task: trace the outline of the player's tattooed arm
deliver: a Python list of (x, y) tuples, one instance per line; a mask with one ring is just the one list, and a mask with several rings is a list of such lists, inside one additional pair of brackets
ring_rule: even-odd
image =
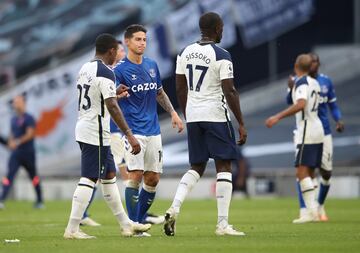
[(172, 126), (173, 128), (177, 128), (179, 133), (183, 131), (184, 127), (182, 121), (175, 110), (174, 109), (170, 101), (170, 100), (164, 90), (162, 88), (158, 91), (157, 98), (157, 102), (161, 105), (163, 109), (170, 113), (171, 117)]
[(174, 110), (173, 106), (169, 98), (163, 89), (162, 87), (159, 91), (158, 89), (157, 100), (157, 101), (161, 106), (164, 110), (171, 114)]

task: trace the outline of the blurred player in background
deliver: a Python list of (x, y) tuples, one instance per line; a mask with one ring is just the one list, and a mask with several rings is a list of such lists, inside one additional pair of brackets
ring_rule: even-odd
[[(8, 164), (8, 171), (6, 176), (2, 180), (2, 192), (0, 200), (0, 209), (4, 209), (4, 202), (6, 199), (20, 166), (24, 167), (27, 172), (29, 177), (32, 181), (36, 194), (36, 201), (33, 208), (44, 208), (42, 194), (39, 175), (37, 175), (36, 162), (36, 155), (34, 142), (35, 138), (35, 132), (36, 122), (32, 115), (26, 112), (26, 104), (24, 96), (18, 95), (12, 100), (12, 106), (16, 115), (12, 117), (11, 122), (10, 135), (7, 141), (7, 145), (11, 152)], [(5, 137), (3, 141), (6, 141)]]
[(111, 34), (100, 34), (96, 40), (96, 52), (95, 59), (84, 64), (79, 73), (77, 81), (77, 88), (79, 92), (79, 113), (75, 131), (76, 139), (80, 146), (81, 152), (81, 177), (73, 196), (72, 207), (69, 221), (64, 234), (64, 238), (69, 239), (91, 239), (96, 237), (85, 234), (79, 228), (80, 221), (91, 198), (96, 182), (100, 179), (101, 186), (104, 198), (107, 204), (117, 219), (121, 227), (123, 236), (131, 236), (138, 232), (146, 231), (152, 226), (148, 224), (145, 225), (133, 223), (126, 214), (121, 202), (120, 194), (116, 182), (116, 169), (110, 147), (110, 115), (119, 127), (127, 137), (133, 155), (140, 152), (141, 148), (139, 143), (128, 126), (117, 103), (117, 93), (115, 85), (115, 77), (113, 72), (110, 67), (115, 62), (118, 51), (118, 41)]
[[(126, 162), (128, 167), (128, 179), (125, 194), (126, 204), (129, 218), (140, 223), (145, 222), (144, 218), (155, 197), (156, 187), (159, 181), (162, 170), (163, 155), (160, 128), (157, 112), (157, 102), (161, 105), (163, 109), (170, 114), (173, 127), (177, 127), (180, 133), (183, 129), (183, 124), (162, 87), (160, 75), (157, 64), (152, 60), (143, 56), (146, 46), (146, 34), (147, 30), (141, 25), (130, 25), (125, 31), (125, 42), (128, 49), (128, 56), (116, 66), (114, 70), (116, 77), (117, 85), (123, 84), (129, 88), (129, 97), (120, 100), (119, 102), (129, 126), (139, 141), (141, 146), (141, 152), (136, 155), (131, 154), (128, 148), (128, 141), (125, 137)], [(140, 184), (143, 179), (143, 186), (139, 193)], [(150, 234), (143, 233), (138, 236), (150, 236)]]
[(244, 144), (247, 136), (242, 117), (239, 99), (239, 95), (234, 86), (233, 79), (233, 67), (231, 57), (228, 51), (215, 45), (221, 41), (223, 29), (223, 21), (218, 14), (211, 12), (201, 16), (199, 23), (201, 34), (200, 41), (191, 44), (181, 51), (177, 58), (176, 69), (176, 86), (178, 101), (187, 122), (189, 158), (191, 167), (184, 175), (179, 184), (171, 207), (166, 211), (164, 229), (165, 234), (169, 236), (175, 236), (175, 220), (180, 212), (180, 208), (186, 197), (205, 171), (209, 157), (214, 159), (217, 173), (216, 192), (218, 215), (217, 227), (215, 231), (216, 235), (228, 235), (241, 236), (245, 234), (234, 229), (228, 222), (229, 210), (232, 194), (232, 184), (231, 161), (238, 159), (234, 130), (231, 123), (227, 104), (230, 108), (239, 124), (239, 133), (240, 139), (237, 144)]
[(309, 76), (312, 64), (312, 58), (306, 54), (302, 54), (297, 57), (295, 64), (295, 69), (296, 76), (294, 88), (292, 90), (292, 98), (294, 104), (273, 116), (269, 117), (266, 121), (266, 126), (270, 128), (284, 118), (295, 114), (296, 122), (296, 135), (294, 139), (296, 146), (296, 154), (295, 163), (297, 179), (298, 179), (302, 195), (307, 208), (307, 214), (293, 221), (293, 223), (305, 223), (319, 220), (317, 207), (315, 199), (315, 188), (311, 177), (314, 169), (320, 166), (323, 148), (324, 132), (318, 115), (318, 111), (320, 92), (320, 87), (317, 81)]
[[(324, 131), (325, 136), (324, 138), (322, 160), (320, 169), (321, 179), (320, 187), (317, 201), (319, 206), (318, 211), (319, 211), (320, 221), (328, 221), (328, 217), (325, 211), (324, 205), (330, 186), (330, 180), (332, 172), (333, 150), (332, 137), (330, 124), (328, 114), (328, 108), (329, 108), (333, 119), (336, 123), (336, 131), (340, 133), (344, 131), (344, 124), (341, 119), (341, 112), (336, 102), (335, 90), (331, 79), (327, 76), (319, 72), (320, 62), (319, 56), (314, 53), (310, 53), (312, 60), (312, 64), (310, 72), (310, 75), (317, 80), (321, 88), (318, 115), (321, 121)], [(299, 186), (299, 182), (297, 182), (298, 187), (298, 195), (300, 206), (300, 218), (306, 215), (306, 206), (301, 193)], [(292, 104), (291, 91), (294, 85), (294, 77), (290, 76), (288, 83), (289, 91), (287, 98), (287, 103)], [(312, 176), (315, 187), (318, 183), (314, 172)]]

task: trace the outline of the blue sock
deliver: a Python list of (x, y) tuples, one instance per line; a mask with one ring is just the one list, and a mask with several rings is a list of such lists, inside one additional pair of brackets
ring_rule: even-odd
[(97, 188), (96, 185), (93, 190), (93, 192), (91, 196), (91, 198), (87, 207), (85, 211), (84, 212), (82, 219), (87, 218), (85, 217), (89, 217), (88, 210), (89, 209), (91, 204), (93, 201)]
[(318, 203), (321, 205), (323, 205), (327, 196), (330, 186), (330, 184), (328, 184), (326, 185), (321, 182), (320, 185), (318, 200)]
[(126, 206), (128, 213), (129, 218), (133, 221), (137, 221), (137, 206), (139, 198), (139, 190), (135, 188), (127, 187), (125, 189), (125, 196)]
[(300, 208), (306, 208), (306, 206), (303, 198), (301, 189), (299, 181), (298, 180), (296, 181), (297, 189), (298, 197)]
[(137, 211), (137, 221), (141, 223), (143, 222), (146, 214), (152, 204), (155, 197), (156, 192), (147, 192), (143, 187), (140, 193)]

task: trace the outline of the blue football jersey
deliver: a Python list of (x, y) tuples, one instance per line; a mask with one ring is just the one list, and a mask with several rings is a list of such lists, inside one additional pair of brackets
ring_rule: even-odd
[[(126, 85), (129, 89), (129, 97), (120, 99), (119, 101), (119, 105), (129, 126), (134, 134), (149, 136), (160, 134), (160, 128), (157, 111), (157, 96), (158, 90), (162, 88), (162, 85), (159, 70), (156, 62), (146, 57), (144, 57), (141, 64), (132, 63), (127, 57), (117, 65), (114, 69), (117, 87), (121, 84)], [(111, 121), (111, 132), (118, 132), (119, 130), (117, 126)]]
[(320, 95), (320, 103), (318, 109), (318, 115), (322, 123), (324, 129), (325, 135), (330, 134), (331, 130), (328, 115), (328, 106), (330, 107), (334, 120), (336, 121), (340, 120), (341, 116), (341, 114), (339, 109), (336, 104), (336, 97), (334, 88), (331, 79), (327, 76), (323, 74), (319, 74), (316, 79), (320, 85), (321, 90)]

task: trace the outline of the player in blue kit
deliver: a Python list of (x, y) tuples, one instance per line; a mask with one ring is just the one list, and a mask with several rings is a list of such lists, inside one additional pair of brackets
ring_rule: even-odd
[[(173, 127), (177, 127), (180, 133), (183, 129), (183, 124), (162, 87), (160, 75), (157, 64), (152, 60), (143, 56), (146, 46), (146, 34), (147, 30), (141, 25), (136, 24), (127, 27), (124, 35), (125, 39), (125, 43), (128, 48), (128, 56), (116, 66), (114, 70), (116, 77), (117, 85), (121, 84), (128, 87), (129, 97), (121, 99), (119, 103), (122, 110), (131, 130), (139, 141), (141, 146), (141, 152), (136, 155), (131, 154), (126, 146), (125, 156), (128, 168), (128, 180), (125, 192), (126, 205), (130, 219), (139, 223), (144, 222), (144, 216), (152, 204), (155, 197), (156, 187), (159, 181), (162, 170), (163, 155), (160, 131), (160, 127), (157, 112), (157, 102), (161, 105), (164, 110), (171, 114), (171, 118)], [(140, 184), (143, 179), (143, 186), (139, 193)], [(149, 234), (142, 233), (140, 236), (149, 236)]]
[(14, 98), (12, 104), (14, 110), (16, 114), (11, 120), (11, 132), (8, 140), (4, 139), (12, 152), (10, 156), (8, 165), (9, 167), (7, 175), (2, 180), (3, 191), (0, 200), (0, 209), (4, 208), (4, 203), (20, 166), (23, 166), (27, 172), (35, 189), (37, 199), (34, 206), (36, 208), (43, 208), (43, 203), (40, 180), (36, 170), (36, 157), (34, 141), (35, 135), (35, 121), (32, 115), (26, 112), (25, 98), (20, 95)]
[[(320, 221), (328, 221), (324, 206), (325, 200), (330, 187), (330, 180), (332, 171), (333, 149), (331, 130), (328, 114), (328, 109), (330, 109), (331, 114), (336, 124), (336, 131), (340, 133), (344, 131), (344, 124), (341, 120), (341, 112), (336, 102), (335, 90), (331, 79), (327, 76), (319, 72), (320, 60), (318, 55), (314, 53), (310, 53), (312, 60), (312, 65), (309, 74), (318, 81), (321, 89), (320, 94), (320, 98), (318, 110), (318, 115), (321, 121), (324, 131), (325, 136), (324, 138), (322, 160), (320, 169), (321, 179), (319, 193), (317, 198), (319, 215)], [(300, 206), (300, 218), (306, 215), (306, 206), (300, 193), (298, 195)], [(287, 98), (288, 104), (292, 103), (291, 92), (289, 92)], [(290, 90), (293, 88), (293, 83), (291, 76), (288, 82)], [(314, 173), (312, 176), (315, 186), (319, 185), (318, 184)]]

